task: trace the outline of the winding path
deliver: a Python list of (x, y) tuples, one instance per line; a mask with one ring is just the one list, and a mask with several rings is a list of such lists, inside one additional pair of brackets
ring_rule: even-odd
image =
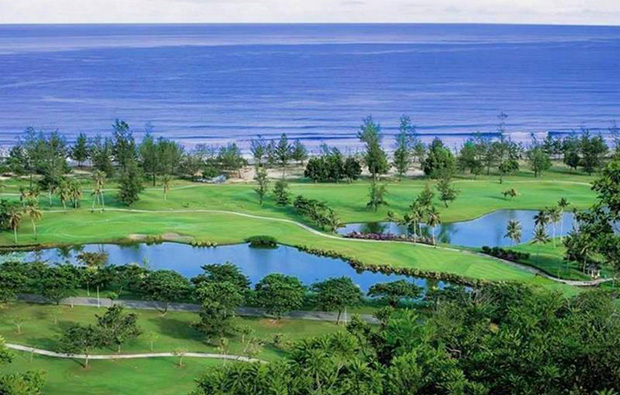
[[(56, 358), (77, 359), (102, 360), (135, 359), (149, 358), (176, 357), (182, 356), (180, 354), (172, 352), (158, 353), (121, 354), (86, 355), (84, 354), (70, 354), (62, 353), (41, 349), (15, 344), (7, 343), (6, 347), (10, 349)], [(241, 356), (224, 354), (188, 352), (182, 355), (184, 357), (198, 358), (217, 359), (238, 361), (247, 362), (257, 362), (266, 363), (268, 362), (258, 359)]]
[[(340, 241), (353, 242), (378, 243), (387, 243), (414, 244), (421, 247), (438, 249), (483, 257), (488, 258), (509, 266), (514, 267), (559, 283), (573, 286), (584, 287), (596, 286), (603, 283), (613, 281), (611, 278), (602, 278), (594, 280), (585, 281), (579, 280), (569, 280), (558, 278), (548, 274), (541, 270), (530, 266), (502, 259), (478, 252), (443, 246), (434, 246), (421, 243), (413, 243), (405, 241), (391, 240), (376, 240), (348, 238), (324, 233), (302, 223), (288, 219), (262, 216), (240, 212), (224, 210), (194, 209), (192, 210), (152, 210), (113, 208), (105, 208), (106, 211), (126, 212), (135, 213), (175, 214), (202, 213), (234, 215), (254, 219), (291, 224), (299, 227), (315, 235), (322, 237)], [(61, 213), (66, 212), (62, 210), (51, 210), (47, 212)]]

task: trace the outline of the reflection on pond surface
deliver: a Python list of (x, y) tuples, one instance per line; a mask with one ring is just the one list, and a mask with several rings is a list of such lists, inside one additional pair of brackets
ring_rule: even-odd
[[(535, 228), (534, 217), (538, 211), (524, 210), (500, 210), (473, 220), (442, 224), (435, 229), (435, 233), (439, 242), (462, 246), (473, 247), (492, 246), (506, 247), (512, 244), (511, 239), (504, 237), (509, 220), (518, 220), (522, 226), (522, 243), (530, 241)], [(377, 222), (373, 223), (352, 223), (338, 229), (338, 233), (345, 235), (355, 231), (360, 233), (407, 234), (407, 228), (391, 222)], [(556, 225), (556, 236), (561, 236), (561, 226), (564, 234), (568, 233), (573, 227), (574, 214), (565, 211), (563, 226), (559, 221)], [(423, 234), (430, 236), (430, 228), (423, 225)], [(550, 223), (547, 227), (549, 236), (553, 236), (553, 227)]]
[(427, 285), (432, 286), (438, 283), (429, 283), (424, 279), (392, 274), (375, 273), (368, 271), (358, 273), (344, 260), (315, 256), (292, 247), (283, 246), (273, 249), (259, 249), (251, 248), (246, 244), (223, 246), (212, 248), (196, 248), (186, 244), (170, 243), (163, 243), (154, 245), (140, 244), (126, 246), (110, 244), (94, 244), (65, 248), (57, 248), (25, 253), (25, 260), (33, 260), (37, 259), (57, 263), (68, 262), (77, 263), (76, 257), (80, 251), (106, 251), (109, 255), (109, 263), (117, 265), (132, 263), (141, 263), (153, 270), (162, 269), (174, 270), (189, 278), (202, 273), (201, 265), (215, 263), (231, 262), (238, 266), (250, 279), (253, 284), (270, 273), (281, 273), (298, 277), (306, 285), (332, 277), (348, 276), (365, 292), (374, 284), (402, 279), (408, 279), (423, 287)]

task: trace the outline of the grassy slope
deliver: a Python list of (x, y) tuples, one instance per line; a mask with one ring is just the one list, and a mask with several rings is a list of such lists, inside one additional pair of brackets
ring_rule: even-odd
[[(150, 394), (165, 395), (188, 393), (193, 386), (193, 380), (201, 375), (206, 367), (224, 363), (224, 361), (189, 358), (184, 359), (184, 367), (177, 367), (177, 358), (158, 358), (141, 360), (91, 361), (91, 369), (84, 370), (79, 361), (33, 356), (27, 353), (15, 352), (17, 357), (13, 364), (0, 366), (0, 373), (15, 371), (42, 370), (48, 372), (45, 394), (130, 394), (145, 393), (145, 387)], [(95, 308), (60, 306), (59, 324), (55, 324), (52, 313), (54, 306), (17, 303), (0, 311), (0, 335), (10, 342), (53, 350), (58, 348), (57, 338), (70, 323), (94, 323), (95, 314), (103, 312)], [(216, 348), (203, 342), (204, 337), (189, 325), (198, 319), (194, 313), (169, 312), (164, 318), (154, 311), (134, 310), (139, 316), (138, 323), (145, 333), (156, 333), (158, 338), (154, 343), (154, 352), (169, 352), (177, 348), (198, 352), (219, 352)], [(276, 324), (270, 320), (255, 318), (237, 318), (238, 325), (250, 325), (266, 343), (260, 359), (273, 360), (285, 354), (272, 345), (273, 336), (277, 333), (283, 333), (286, 341), (335, 331), (341, 328), (333, 323), (285, 319)], [(139, 338), (123, 346), (123, 353), (141, 353), (151, 351), (147, 339)], [(18, 315), (26, 320), (23, 326), (21, 335), (16, 334), (16, 328), (8, 323), (10, 315)], [(229, 354), (242, 354), (240, 336), (231, 336)], [(114, 350), (104, 349), (97, 352), (103, 354), (114, 354)]]
[[(58, 350), (58, 338), (71, 323), (95, 323), (95, 314), (101, 314), (105, 310), (89, 307), (55, 306), (20, 303), (16, 303), (0, 311), (0, 336), (4, 337), (7, 341), (34, 347), (52, 350)], [(162, 317), (157, 311), (139, 310), (130, 310), (138, 315), (139, 325), (144, 333), (155, 333), (159, 337), (154, 343), (154, 352), (171, 352), (178, 347), (194, 352), (218, 352), (216, 347), (204, 342), (205, 338), (203, 334), (192, 328), (191, 324), (199, 319), (197, 314), (186, 312), (170, 312)], [(318, 321), (282, 319), (279, 323), (269, 319), (238, 317), (236, 324), (240, 326), (251, 326), (255, 331), (255, 335), (267, 343), (259, 356), (261, 359), (272, 360), (282, 356), (283, 352), (272, 345), (272, 338), (277, 333), (284, 333), (287, 340), (292, 340), (334, 331), (341, 328), (334, 323)], [(142, 336), (123, 346), (123, 353), (139, 353), (150, 352), (149, 340)], [(229, 336), (230, 342), (229, 354), (243, 355), (243, 348), (240, 335)], [(16, 329), (10, 322), (10, 316), (20, 316), (25, 320), (21, 334), (17, 334)], [(53, 312), (57, 307), (61, 312), (58, 316), (58, 324), (54, 323)], [(96, 352), (102, 354), (114, 354), (116, 350), (104, 349)]]
[(46, 372), (46, 383), (44, 389), (45, 395), (111, 395), (131, 395), (147, 393), (151, 395), (171, 395), (188, 394), (195, 386), (193, 381), (202, 375), (207, 366), (214, 366), (224, 362), (215, 360), (185, 358), (183, 367), (178, 367), (174, 358), (159, 358), (139, 360), (95, 361), (90, 362), (90, 368), (86, 371), (77, 361), (56, 359), (40, 356), (34, 356), (31, 362), (29, 354), (19, 353), (13, 363), (0, 368), (0, 373), (7, 373), (15, 371), (22, 372), (29, 370), (38, 370)]

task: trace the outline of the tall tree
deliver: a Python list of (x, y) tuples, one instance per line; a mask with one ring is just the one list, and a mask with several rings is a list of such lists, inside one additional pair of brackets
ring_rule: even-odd
[(250, 145), (250, 149), (254, 162), (255, 166), (262, 166), (264, 161), (267, 156), (267, 148), (268, 142), (260, 135), (258, 135), (257, 138), (251, 140)]
[(448, 202), (454, 201), (457, 197), (460, 191), (453, 185), (450, 175), (446, 174), (446, 175), (442, 176), (436, 186), (439, 193), (439, 197), (442, 202), (444, 202), (445, 207), (448, 207)]
[(530, 149), (527, 153), (529, 162), (531, 167), (534, 172), (535, 177), (539, 177), (544, 171), (548, 170), (551, 166), (551, 161), (549, 155), (543, 149), (540, 145), (536, 144), (530, 148)]
[(304, 161), (308, 159), (308, 153), (307, 149), (303, 143), (298, 139), (296, 139), (293, 144), (291, 150), (291, 159), (297, 162), (298, 162), (299, 165), (303, 165)]
[(144, 280), (140, 289), (148, 299), (158, 302), (158, 309), (164, 316), (167, 312), (169, 307), (172, 302), (181, 300), (188, 296), (190, 288), (188, 280), (177, 272), (170, 270), (159, 270), (151, 272)]
[(152, 135), (150, 130), (147, 131), (139, 147), (140, 162), (145, 174), (151, 178), (152, 184), (154, 187), (156, 184), (156, 177), (160, 170), (160, 161), (157, 143)]
[(69, 354), (84, 354), (84, 368), (88, 368), (89, 364), (90, 356), (93, 350), (101, 346), (102, 342), (101, 341), (100, 331), (92, 325), (85, 326), (80, 324), (74, 324), (66, 329), (59, 341), (60, 347), (60, 351)]
[(21, 223), (22, 219), (22, 212), (17, 205), (11, 205), (8, 207), (7, 218), (9, 227), (13, 230), (14, 236), (14, 242), (16, 245), (18, 241), (17, 238), (17, 231)]
[(537, 225), (535, 228), (533, 236), (531, 243), (537, 245), (536, 260), (537, 262), (539, 258), (540, 249), (540, 246), (546, 244), (550, 241), (546, 229), (544, 225)]
[(119, 353), (123, 344), (138, 337), (142, 332), (137, 323), (138, 314), (132, 313), (125, 313), (125, 308), (118, 304), (110, 306), (102, 315), (96, 315), (97, 324), (100, 332), (101, 340), (101, 345), (116, 345)]
[(247, 161), (243, 157), (240, 148), (234, 143), (230, 143), (224, 147), (221, 147), (218, 156), (218, 161), (223, 169), (233, 172), (237, 172), (240, 179), (241, 177), (241, 170), (243, 166), (247, 165)]
[(259, 200), (259, 205), (263, 205), (264, 199), (268, 191), (269, 185), (269, 181), (266, 170), (261, 167), (256, 168), (255, 180), (257, 183), (257, 187), (254, 189), (258, 196)]
[(516, 220), (509, 220), (507, 224), (505, 237), (509, 238), (514, 245), (520, 243), (522, 236), (522, 226), (520, 222)]
[(560, 212), (560, 237), (561, 241), (562, 241), (564, 234), (564, 213), (566, 210), (570, 205), (570, 204), (566, 198), (563, 197), (558, 200), (557, 206)]
[(436, 245), (436, 240), (435, 235), (436, 227), (441, 224), (441, 218), (439, 213), (435, 206), (431, 206), (428, 210), (426, 214), (426, 223), (430, 228), (431, 226), (433, 245), (437, 246)]
[(135, 165), (137, 155), (136, 144), (129, 126), (126, 122), (117, 119), (113, 126), (113, 131), (114, 143), (113, 150), (114, 156), (122, 172), (127, 171), (129, 167)]
[(385, 196), (387, 193), (386, 184), (380, 184), (373, 178), (369, 187), (369, 200), (367, 206), (376, 212), (380, 206), (388, 205), (387, 200), (386, 202)]
[(387, 155), (381, 146), (382, 137), (380, 125), (374, 122), (373, 118), (370, 116), (363, 119), (363, 122), (358, 133), (358, 137), (365, 146), (364, 161), (373, 180), (376, 181), (379, 175), (387, 173), (389, 169), (389, 164), (387, 159)]
[(316, 283), (312, 285), (312, 290), (316, 295), (316, 302), (318, 307), (323, 310), (327, 311), (338, 310), (337, 323), (340, 323), (341, 314), (346, 308), (355, 306), (360, 304), (362, 300), (363, 294), (359, 287), (348, 277), (341, 277), (337, 278), (332, 278)]
[(396, 137), (395, 148), (393, 155), (393, 166), (395, 167), (399, 180), (401, 180), (408, 170), (412, 161), (411, 155), (412, 151), (412, 147), (413, 135), (415, 128), (412, 124), (409, 116), (402, 115), (400, 119), (399, 133)]
[(43, 215), (37, 204), (35, 200), (30, 200), (27, 205), (25, 211), (29, 218), (30, 218), (33, 230), (35, 240), (37, 240), (37, 233), (36, 222), (39, 222), (42, 218)]
[(289, 205), (291, 201), (290, 194), (288, 190), (288, 183), (283, 180), (277, 180), (274, 186), (274, 194), (276, 198), (276, 202), (278, 205), (285, 206)]
[(119, 185), (118, 200), (128, 206), (130, 206), (140, 199), (139, 195), (144, 189), (141, 176), (138, 168), (135, 162), (128, 162), (122, 172), (119, 181)]
[(106, 177), (106, 173), (100, 170), (96, 170), (93, 174), (93, 190), (91, 194), (93, 197), (93, 202), (91, 210), (94, 210), (95, 204), (100, 203), (102, 212), (105, 208), (105, 203), (104, 194)]
[(435, 138), (429, 148), (427, 156), (422, 167), (425, 174), (433, 178), (439, 178), (445, 176), (451, 176), (454, 174), (456, 167), (456, 161), (451, 151), (446, 147), (440, 139)]
[(98, 135), (89, 143), (89, 154), (94, 169), (104, 172), (108, 178), (114, 176), (113, 154), (114, 156), (113, 141), (109, 138), (105, 138), (105, 139)]
[(202, 305), (199, 313), (200, 321), (194, 324), (194, 327), (209, 336), (216, 336), (221, 337), (232, 331), (234, 327), (233, 320), (236, 315), (236, 311), (242, 304), (244, 300), (244, 296), (240, 288), (227, 281), (221, 282), (211, 282), (203, 283), (196, 291), (196, 296)]
[(277, 319), (280, 319), (284, 313), (301, 307), (303, 303), (305, 295), (305, 289), (298, 278), (281, 274), (269, 274), (257, 283), (256, 288), (256, 300), (259, 306), (265, 309), (266, 313), (275, 315)]
[(277, 143), (273, 145), (273, 154), (275, 159), (282, 169), (282, 178), (286, 177), (285, 176), (286, 167), (291, 159), (292, 147), (285, 133), (283, 133)]
[(87, 137), (85, 133), (80, 133), (77, 137), (75, 144), (71, 147), (71, 158), (77, 162), (79, 167), (82, 167), (89, 156), (88, 141)]

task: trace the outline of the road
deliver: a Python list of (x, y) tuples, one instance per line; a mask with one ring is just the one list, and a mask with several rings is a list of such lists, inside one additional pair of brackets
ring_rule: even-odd
[[(60, 304), (75, 306), (102, 307), (108, 307), (114, 304), (119, 304), (131, 309), (148, 310), (158, 310), (165, 306), (161, 302), (137, 300), (112, 300), (108, 298), (84, 297), (71, 297), (63, 300)], [(316, 311), (292, 311), (283, 315), (284, 318), (306, 320), (323, 321), (336, 322), (338, 314), (334, 312)], [(199, 312), (200, 305), (189, 303), (171, 303), (167, 309), (171, 311)], [(240, 316), (257, 317), (272, 317), (265, 313), (262, 309), (249, 307), (242, 307), (237, 312)], [(32, 303), (47, 303), (44, 298), (38, 295), (26, 294), (21, 294), (18, 299)], [(374, 316), (367, 314), (359, 315), (364, 321), (375, 324), (379, 322)], [(346, 317), (342, 317), (341, 321), (345, 321)]]

